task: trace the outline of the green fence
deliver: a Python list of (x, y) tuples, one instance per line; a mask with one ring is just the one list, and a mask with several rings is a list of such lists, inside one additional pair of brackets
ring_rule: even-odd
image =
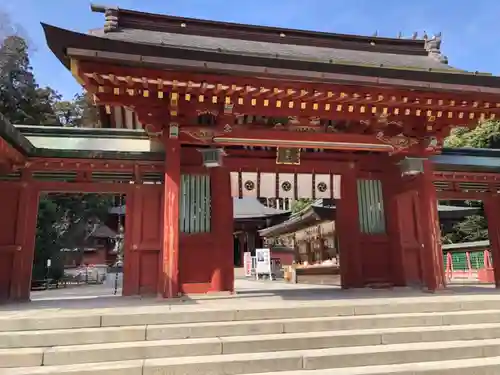
[[(452, 262), (454, 271), (468, 271), (473, 270), (475, 271), (484, 268), (484, 250), (473, 250), (471, 251), (444, 251), (443, 253), (445, 269), (447, 268), (449, 258), (448, 254), (452, 254), (451, 255)], [(467, 252), (470, 256), (470, 270), (467, 261)], [(491, 263), (491, 253), (490, 256), (490, 265)]]

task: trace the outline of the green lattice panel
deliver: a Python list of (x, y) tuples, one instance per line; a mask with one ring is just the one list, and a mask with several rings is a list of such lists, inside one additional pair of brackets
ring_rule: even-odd
[[(466, 251), (462, 252), (451, 252), (452, 256), (453, 264), (453, 269), (457, 271), (468, 271), (467, 262)], [(473, 270), (477, 270), (484, 267), (484, 251), (476, 251), (474, 252), (470, 252), (471, 266)], [(445, 269), (447, 265), (447, 252), (443, 253)]]

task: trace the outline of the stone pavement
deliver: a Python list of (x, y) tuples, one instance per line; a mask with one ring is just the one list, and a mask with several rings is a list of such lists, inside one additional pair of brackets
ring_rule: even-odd
[(500, 299), (500, 294), (492, 286), (451, 286), (447, 289), (435, 294), (423, 293), (422, 291), (408, 288), (397, 288), (389, 290), (373, 290), (369, 289), (343, 290), (337, 287), (327, 286), (289, 284), (281, 281), (251, 280), (236, 278), (235, 283), (236, 294), (221, 293), (206, 295), (187, 296), (174, 300), (168, 300), (153, 298), (114, 296), (109, 285), (94, 285), (32, 293), (32, 302), (0, 305), (0, 318), (16, 316), (32, 316), (42, 314), (72, 314), (87, 311), (92, 314), (105, 312), (111, 309), (127, 312), (179, 310), (188, 311), (203, 309), (244, 309), (281, 307), (286, 306), (298, 306), (308, 304), (320, 304), (337, 305), (357, 303), (368, 304), (378, 303), (382, 300), (388, 303), (430, 301), (451, 300)]

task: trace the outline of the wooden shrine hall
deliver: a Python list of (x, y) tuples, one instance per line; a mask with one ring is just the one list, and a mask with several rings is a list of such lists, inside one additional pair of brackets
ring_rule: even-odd
[(417, 283), (430, 292), (445, 287), (436, 199), (485, 199), (490, 222), (493, 258), (498, 260), (500, 235), (497, 158), (481, 157), (465, 151), (441, 151), (442, 142), (453, 126), (474, 126), (478, 121), (497, 118), (500, 112), (500, 77), (450, 67), (441, 52), (441, 35), (419, 39), (368, 37), (226, 23), (146, 13), (112, 7), (91, 6), (93, 11), (103, 13), (103, 26), (86, 34), (43, 24), (48, 46), (102, 109), (101, 127), (121, 129), (44, 129), (13, 127), (3, 120), (1, 151), (4, 176), (0, 184), (0, 204), (4, 210), (0, 220), (0, 296), (10, 299), (28, 299), (38, 195), (42, 191), (113, 192), (125, 194), (127, 207), (124, 272), (124, 295), (155, 294), (168, 298), (185, 293), (233, 292), (233, 196), (265, 198), (335, 198), (342, 287), (356, 288), (378, 283), (400, 286)]

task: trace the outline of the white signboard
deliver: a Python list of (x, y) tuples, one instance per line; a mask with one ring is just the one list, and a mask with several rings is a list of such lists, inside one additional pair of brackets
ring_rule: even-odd
[(256, 273), (257, 275), (262, 274), (267, 274), (271, 277), (271, 258), (270, 249), (266, 248), (259, 248), (261, 249), (256, 249)]
[(252, 276), (252, 257), (250, 252), (244, 252), (244, 256), (243, 260), (245, 276), (247, 277)]

